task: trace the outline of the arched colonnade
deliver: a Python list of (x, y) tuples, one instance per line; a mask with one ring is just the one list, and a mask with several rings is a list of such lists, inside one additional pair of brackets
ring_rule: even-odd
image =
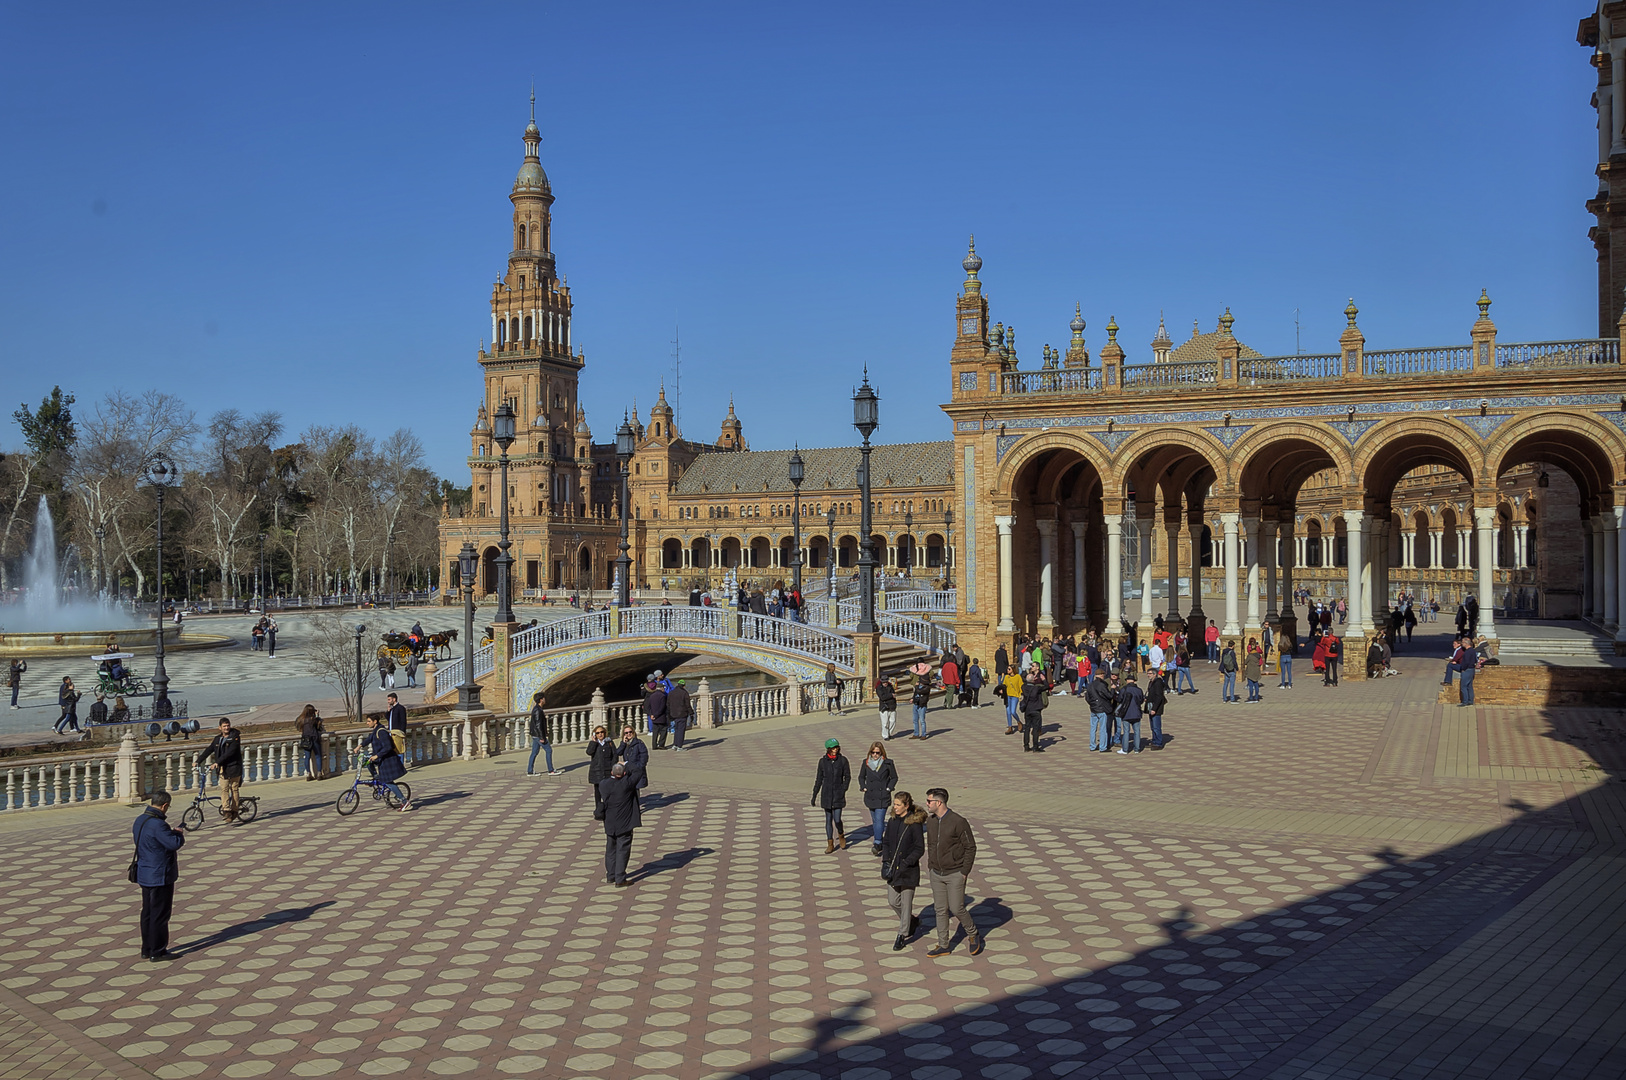
[[(1626, 500), (1617, 501), (1615, 487), (1626, 482), (1626, 439), (1621, 428), (1592, 415), (1554, 411), (1516, 416), (1482, 434), (1459, 418), (1423, 416), (1343, 423), (1284, 419), (1240, 428), (1159, 426), (1121, 434), (1058, 430), (1022, 436), (1000, 436), (991, 494), (997, 570), (978, 579), (983, 601), (998, 613), (995, 635), (1076, 633), (1088, 626), (1117, 631), (1137, 577), (1142, 597), (1151, 597), (1153, 577), (1167, 577), (1167, 616), (1196, 627), (1216, 620), (1227, 637), (1253, 631), (1265, 624), (1291, 624), (1294, 572), (1308, 563), (1326, 567), (1337, 561), (1352, 625), (1371, 633), (1376, 610), (1387, 607), (1392, 569), (1446, 564), (1475, 569), (1483, 633), (1495, 638), (1493, 569), (1530, 559), (1528, 511), (1511, 505), (1498, 484), (1508, 471), (1533, 464), (1567, 473), (1579, 494), (1578, 529), (1584, 530), (1584, 610), (1597, 622), (1618, 631), (1626, 603)], [(1395, 500), (1401, 477), (1427, 464), (1456, 472), (1471, 495), (1461, 507), (1420, 507)], [(1308, 481), (1319, 474), (1336, 476), (1336, 487), (1314, 489), (1324, 509), (1330, 496), (1338, 510), (1306, 521), (1298, 509)], [(1223, 577), (1223, 611), (1204, 610), (1204, 574)], [(1144, 601), (1140, 619), (1148, 626), (1159, 610)]]

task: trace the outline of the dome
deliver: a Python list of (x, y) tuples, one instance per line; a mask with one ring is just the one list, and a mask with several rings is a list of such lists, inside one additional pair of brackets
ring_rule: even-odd
[(546, 175), (538, 161), (527, 160), (522, 165), (517, 175), (513, 191), (518, 192), (551, 194), (550, 184)]

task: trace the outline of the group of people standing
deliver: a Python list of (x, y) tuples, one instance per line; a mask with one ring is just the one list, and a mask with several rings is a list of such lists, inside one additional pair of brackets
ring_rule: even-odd
[[(921, 884), (921, 863), (925, 860), (936, 916), (936, 944), (926, 955), (936, 957), (952, 952), (951, 918), (960, 923), (971, 956), (983, 952), (983, 939), (965, 901), (966, 885), (976, 858), (976, 841), (968, 821), (948, 808), (949, 792), (940, 786), (927, 789), (925, 810), (917, 807), (910, 792), (899, 789), (899, 771), (887, 753), (884, 741), (873, 741), (859, 770), (858, 783), (870, 821), (870, 854), (880, 860), (879, 871), (887, 889), (886, 898), (898, 921), (893, 951), (902, 951), (918, 932), (922, 921), (914, 912), (914, 897)], [(839, 740), (830, 737), (816, 766), (811, 804), (824, 810), (827, 854), (848, 848), (842, 814), (853, 779), (849, 762), (842, 753)]]

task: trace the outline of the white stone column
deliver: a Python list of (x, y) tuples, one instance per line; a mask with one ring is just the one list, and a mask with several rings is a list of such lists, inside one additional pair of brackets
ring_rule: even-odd
[(1495, 507), (1484, 508), (1474, 507), (1473, 512), (1478, 540), (1479, 562), (1476, 591), (1479, 607), (1479, 621), (1478, 634), (1488, 638), (1497, 638), (1494, 621), (1494, 609), (1496, 602), (1494, 591), (1494, 554), (1495, 532), (1497, 524)]
[(1277, 587), (1278, 539), (1279, 522), (1266, 520), (1262, 524), (1261, 552), (1265, 575), (1265, 621), (1275, 623), (1280, 617), (1280, 598)]
[(1528, 569), (1531, 565), (1529, 547), (1529, 525), (1521, 522), (1515, 529), (1516, 545), (1516, 552), (1515, 565), (1521, 569)]
[(1402, 542), (1401, 561), (1402, 569), (1411, 570), (1416, 568), (1415, 554), (1417, 534), (1412, 530), (1406, 530), (1401, 533)]
[(1041, 518), (1035, 521), (1039, 537), (1039, 560), (1040, 566), (1039, 613), (1037, 627), (1040, 633), (1048, 635), (1054, 629), (1054, 586), (1055, 580), (1054, 565), (1056, 522), (1053, 518)]
[(1299, 537), (1295, 535), (1294, 540), (1295, 544), (1294, 557), (1293, 561), (1295, 566), (1303, 566), (1307, 565), (1307, 546), (1308, 536)]
[(1346, 527), (1347, 553), (1347, 625), (1354, 627), (1362, 625), (1363, 572), (1365, 561), (1362, 541), (1365, 535), (1364, 510), (1346, 510), (1342, 512)]
[(1234, 637), (1242, 633), (1239, 622), (1238, 567), (1240, 563), (1239, 542), (1240, 513), (1221, 513), (1224, 541), (1225, 565), (1225, 621), (1220, 632), (1227, 637)]
[(1261, 624), (1262, 613), (1260, 592), (1261, 588), (1261, 561), (1259, 551), (1260, 519), (1250, 516), (1241, 522), (1244, 533), (1244, 551), (1242, 565), (1246, 567), (1248, 592), (1246, 621), (1245, 626), (1250, 630), (1258, 628)]
[(1474, 530), (1469, 527), (1458, 528), (1458, 569), (1472, 569), (1474, 561), (1472, 536)]
[(1116, 633), (1122, 619), (1122, 514), (1105, 514), (1103, 518), (1107, 533), (1107, 567), (1106, 571), (1107, 607), (1107, 632)]
[(1087, 618), (1087, 575), (1085, 551), (1085, 538), (1087, 523), (1078, 521), (1070, 522), (1073, 538), (1073, 575), (1074, 595), (1073, 616), (1077, 619)]
[(1604, 527), (1603, 532), (1604, 604), (1603, 603), (1604, 624), (1605, 630), (1616, 630), (1620, 623), (1619, 591), (1620, 585), (1619, 562), (1616, 554), (1619, 543), (1619, 511), (1612, 508), (1602, 515)]
[[(1615, 602), (1617, 615), (1622, 612), (1626, 612), (1626, 508), (1614, 507), (1612, 512), (1616, 527), (1615, 531), (1616, 543), (1610, 553), (1611, 563), (1615, 568), (1616, 592)], [(1626, 641), (1626, 619), (1617, 618), (1616, 641)]]
[(1136, 517), (1138, 540), (1138, 569), (1141, 587), (1141, 600), (1138, 624), (1143, 635), (1149, 637), (1154, 625), (1153, 590), (1153, 539), (1155, 517)]
[(1012, 535), (1013, 515), (996, 515), (994, 519), (998, 538), (999, 582), (999, 607), (1000, 617), (995, 631), (1002, 633), (1014, 633), (1016, 629), (1013, 616), (1012, 555)]
[(1443, 533), (1441, 529), (1429, 529), (1427, 534), (1429, 546), (1429, 568), (1435, 570), (1439, 569), (1443, 561)]

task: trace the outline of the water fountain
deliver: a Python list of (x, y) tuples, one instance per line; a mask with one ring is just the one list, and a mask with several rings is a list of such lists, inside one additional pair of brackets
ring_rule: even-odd
[[(19, 656), (84, 655), (105, 649), (130, 651), (154, 649), (158, 631), (154, 623), (137, 620), (104, 597), (89, 597), (79, 581), (65, 581), (59, 564), (55, 524), (46, 497), (40, 497), (30, 549), (22, 565), (21, 598), (0, 607), (0, 657)], [(164, 628), (166, 646), (179, 640), (182, 628), (171, 624)]]

